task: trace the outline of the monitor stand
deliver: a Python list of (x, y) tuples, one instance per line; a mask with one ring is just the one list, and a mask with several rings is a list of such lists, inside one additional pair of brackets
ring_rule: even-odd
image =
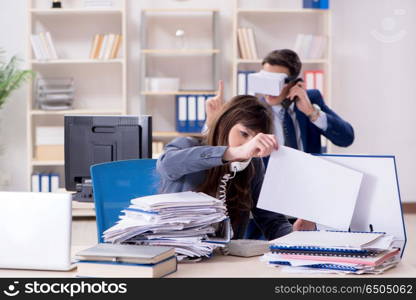
[(92, 180), (90, 179), (86, 179), (81, 183), (76, 184), (76, 192), (72, 194), (72, 199), (73, 201), (84, 202), (94, 202), (93, 195), (92, 184)]

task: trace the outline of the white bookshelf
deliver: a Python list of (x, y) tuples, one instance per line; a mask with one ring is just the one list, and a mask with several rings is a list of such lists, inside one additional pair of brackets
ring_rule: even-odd
[(123, 64), (125, 60), (121, 59), (110, 59), (106, 60), (92, 59), (60, 59), (56, 60), (31, 60), (31, 64), (35, 65), (39, 65), (64, 64)]
[[(327, 105), (331, 106), (332, 98), (332, 49), (331, 10), (317, 9), (289, 8), (270, 7), (256, 8), (244, 7), (249, 1), (238, 0), (234, 0), (233, 42), (233, 48), (232, 95), (237, 95), (237, 74), (239, 70), (250, 70), (257, 71), (261, 69), (262, 59), (270, 52), (275, 49), (294, 48), (297, 34), (319, 34), (327, 37), (327, 48), (325, 52), (325, 57), (318, 59), (301, 59), (303, 67), (301, 73), (301, 77), (306, 70), (324, 70), (324, 98)], [(241, 27), (249, 27), (253, 28), (255, 35), (259, 58), (249, 60), (240, 58), (238, 48), (237, 29)], [(328, 152), (331, 152), (331, 145), (325, 138), (322, 143), (326, 144)], [(268, 44), (261, 44), (268, 39), (264, 37), (269, 37)], [(279, 32), (278, 28), (283, 28)], [(269, 38), (274, 35), (274, 39)], [(304, 25), (308, 23), (311, 25)]]
[[(125, 11), (123, 9), (101, 8), (66, 8), (56, 9), (49, 8), (45, 9), (29, 9), (30, 13), (33, 15), (39, 15), (37, 16), (46, 15), (77, 15), (84, 14), (82, 15), (89, 14), (93, 15), (100, 14), (118, 14), (122, 15)], [(64, 2), (63, 0), (64, 4), (65, 6), (65, 0)]]
[[(36, 103), (35, 94), (36, 78), (30, 86), (27, 101), (27, 136), (28, 152), (27, 163), (29, 190), (32, 172), (56, 172), (60, 174), (60, 188), (64, 192), (64, 160), (39, 160), (35, 158), (36, 126), (63, 126), (64, 115), (122, 115), (127, 114), (127, 91), (126, 87), (127, 53), (126, 0), (114, 0), (114, 7), (106, 8), (85, 8), (82, 0), (62, 1), (63, 8), (50, 8), (52, 1), (46, 0), (28, 0), (27, 56), (30, 69), (34, 70), (38, 77), (73, 77), (75, 82), (75, 97), (73, 109), (56, 111), (39, 109)], [(117, 58), (108, 60), (90, 59), (89, 56), (93, 38), (95, 34), (104, 34), (109, 32), (122, 35), (121, 47)], [(34, 55), (30, 39), (31, 34), (48, 31), (51, 33), (52, 39), (58, 54), (59, 60), (37, 60)]]
[[(145, 114), (151, 114), (153, 123), (153, 141), (165, 143), (176, 137), (195, 135), (194, 133), (186, 133), (176, 132), (175, 111), (175, 97), (179, 95), (201, 95), (214, 94), (219, 78), (219, 56), (221, 52), (219, 48), (218, 25), (219, 9), (191, 8), (146, 8), (142, 10), (140, 40), (141, 38), (140, 89), (140, 113)], [(209, 69), (213, 72), (205, 81), (212, 83), (202, 88), (193, 85), (180, 77), (181, 69), (192, 72), (195, 61), (200, 59), (204, 60), (200, 68)], [(176, 91), (148, 91), (144, 84), (146, 77), (179, 77), (180, 81), (180, 89)], [(173, 43), (174, 35), (159, 36), (159, 40), (155, 39), (154, 35), (169, 32), (173, 33), (176, 25), (172, 20), (176, 20), (177, 24), (186, 23), (177, 27), (185, 26), (187, 43), (186, 47), (178, 48)], [(165, 75), (163, 68), (154, 68), (157, 60), (168, 61), (166, 65), (170, 66), (175, 71)], [(175, 64), (178, 59), (183, 63), (180, 67), (175, 69)], [(164, 25), (166, 20), (172, 21), (171, 27)], [(156, 74), (152, 74), (153, 69), (157, 69)], [(154, 19), (160, 20), (160, 24), (154, 21)], [(154, 153), (153, 157), (157, 157), (159, 153)], [(184, 22), (179, 21), (186, 18)], [(200, 27), (205, 28), (199, 31)]]

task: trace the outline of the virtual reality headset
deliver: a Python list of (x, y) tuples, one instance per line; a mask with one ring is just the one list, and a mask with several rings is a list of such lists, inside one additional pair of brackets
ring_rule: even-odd
[(254, 94), (258, 94), (274, 96), (279, 96), (286, 85), (292, 82), (296, 81), (297, 78), (291, 77), (284, 73), (279, 73), (269, 72), (262, 70), (257, 73), (253, 73), (248, 75), (248, 93), (253, 95)]

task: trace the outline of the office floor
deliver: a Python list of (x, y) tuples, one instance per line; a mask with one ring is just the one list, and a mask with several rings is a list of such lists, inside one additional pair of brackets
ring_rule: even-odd
[[(96, 228), (95, 219), (78, 218), (73, 221), (72, 246), (84, 246), (86, 247), (94, 245), (97, 241), (97, 233)], [(405, 252), (403, 259), (406, 263), (416, 267), (416, 214), (405, 214), (405, 219), (407, 235), (407, 242)]]

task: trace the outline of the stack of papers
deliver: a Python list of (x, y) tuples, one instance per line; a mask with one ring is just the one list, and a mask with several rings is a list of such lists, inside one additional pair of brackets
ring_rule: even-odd
[[(141, 245), (153, 245), (174, 247), (179, 259), (186, 257), (209, 257), (215, 248), (222, 247), (230, 240), (229, 220), (226, 214), (226, 208), (222, 201), (202, 193), (188, 192), (155, 195), (132, 199), (129, 207), (124, 210), (117, 224), (107, 230), (103, 234), (104, 242), (119, 243), (125, 243)], [(218, 232), (221, 225), (228, 227), (223, 236), (219, 236)]]
[(399, 261), (400, 249), (393, 248), (394, 237), (385, 233), (365, 232), (325, 231), (295, 231), (283, 237), (270, 241), (270, 251), (263, 256), (262, 260), (274, 266), (284, 266), (284, 271), (292, 272), (319, 272), (365, 274), (379, 274), (397, 265)]

